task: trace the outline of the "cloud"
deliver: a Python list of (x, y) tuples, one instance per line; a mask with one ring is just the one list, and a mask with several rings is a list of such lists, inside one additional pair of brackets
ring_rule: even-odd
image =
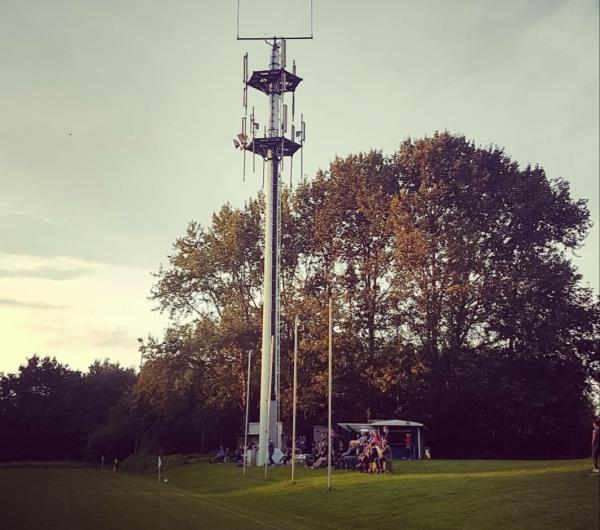
[(22, 268), (18, 269), (6, 269), (0, 268), (0, 278), (38, 278), (52, 280), (69, 280), (90, 273), (91, 269), (77, 268), (64, 269), (45, 266), (29, 269)]
[(41, 302), (27, 302), (21, 301), (14, 299), (0, 298), (0, 306), (19, 307), (27, 309), (63, 309), (69, 307), (62, 305), (57, 305), (49, 304)]
[(116, 346), (129, 347), (134, 347), (137, 339), (131, 335), (123, 326), (111, 329), (103, 330), (98, 330), (90, 333), (89, 336), (90, 342), (100, 347), (112, 347)]

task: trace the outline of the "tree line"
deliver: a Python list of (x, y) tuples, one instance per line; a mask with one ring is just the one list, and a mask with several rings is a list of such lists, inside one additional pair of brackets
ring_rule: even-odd
[[(570, 259), (591, 227), (586, 201), (572, 199), (567, 181), (549, 178), (540, 166), (519, 167), (500, 147), (481, 147), (459, 135), (436, 133), (433, 137), (405, 141), (391, 156), (374, 151), (334, 159), (327, 170), (284, 190), (281, 203), (281, 412), (284, 423), (291, 418), (291, 363), (294, 317), (301, 319), (298, 405), (300, 433), (310, 434), (312, 425), (325, 423), (327, 382), (327, 298), (334, 299), (334, 421), (350, 421), (397, 418), (420, 421), (428, 427), (427, 442), (437, 457), (573, 457), (585, 450), (593, 401), (593, 381), (599, 380), (598, 301)], [(159, 268), (151, 295), (159, 310), (171, 315), (171, 324), (162, 338), (150, 336), (139, 345), (146, 361), (139, 377), (95, 434), (97, 444), (134, 439), (133, 451), (153, 447), (165, 452), (205, 451), (223, 443), (231, 446), (243, 431), (247, 354), (253, 352), (250, 397), (251, 420), (258, 417), (263, 257), (264, 197), (260, 194), (238, 209), (226, 203), (205, 227), (194, 221), (174, 244), (167, 266)]]
[(108, 460), (109, 455), (128, 454), (133, 451), (133, 437), (122, 431), (120, 438), (101, 439), (103, 427), (135, 383), (136, 377), (134, 372), (108, 360), (94, 362), (85, 373), (71, 369), (54, 358), (32, 355), (19, 369), (17, 373), (0, 377), (0, 461), (87, 459), (95, 459), (105, 452)]

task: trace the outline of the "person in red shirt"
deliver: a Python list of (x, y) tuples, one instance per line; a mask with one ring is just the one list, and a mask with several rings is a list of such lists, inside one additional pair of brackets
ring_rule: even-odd
[(411, 433), (407, 433), (404, 440), (405, 444), (405, 458), (408, 459), (412, 459), (412, 450), (413, 444), (412, 435)]

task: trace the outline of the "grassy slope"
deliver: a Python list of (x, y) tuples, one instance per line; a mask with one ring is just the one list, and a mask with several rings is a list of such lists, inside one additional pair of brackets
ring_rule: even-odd
[(289, 467), (269, 470), (269, 479), (265, 480), (261, 469), (250, 469), (247, 478), (233, 465), (211, 465), (201, 462), (183, 466), (166, 472), (169, 482), (159, 486), (153, 476), (120, 474), (83, 469), (0, 468), (0, 502), (9, 504), (0, 513), (0, 522), (7, 517), (3, 528), (61, 529), (160, 528), (175, 530), (182, 528), (265, 528), (259, 522), (278, 528), (324, 528), (485, 529), (595, 529), (599, 527), (600, 477), (590, 475), (588, 461), (532, 462), (502, 461), (430, 461), (426, 462), (397, 462), (394, 476), (367, 476), (352, 472), (335, 472), (333, 492), (327, 494), (325, 472), (298, 469), (296, 484), (289, 484)]

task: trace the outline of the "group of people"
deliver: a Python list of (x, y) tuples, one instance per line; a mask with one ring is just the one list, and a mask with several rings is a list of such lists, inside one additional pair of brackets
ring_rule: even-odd
[(232, 452), (228, 448), (224, 448), (221, 445), (219, 449), (210, 461), (210, 463), (218, 463), (222, 464), (229, 461), (233, 461), (239, 463), (243, 461), (243, 448), (239, 448)]
[[(362, 473), (382, 474), (393, 472), (392, 463), (392, 451), (388, 439), (389, 429), (385, 426), (381, 435), (377, 430), (361, 431), (354, 440), (350, 440), (347, 449), (343, 451), (343, 442), (336, 432), (332, 433), (332, 465), (338, 469), (358, 470)], [(305, 458), (305, 465), (313, 469), (328, 466), (328, 444), (327, 435), (323, 434), (319, 442), (315, 444), (311, 455)], [(412, 435), (407, 433), (404, 440), (405, 450), (405, 458), (412, 458)], [(302, 452), (303, 448), (300, 442), (298, 449)]]

